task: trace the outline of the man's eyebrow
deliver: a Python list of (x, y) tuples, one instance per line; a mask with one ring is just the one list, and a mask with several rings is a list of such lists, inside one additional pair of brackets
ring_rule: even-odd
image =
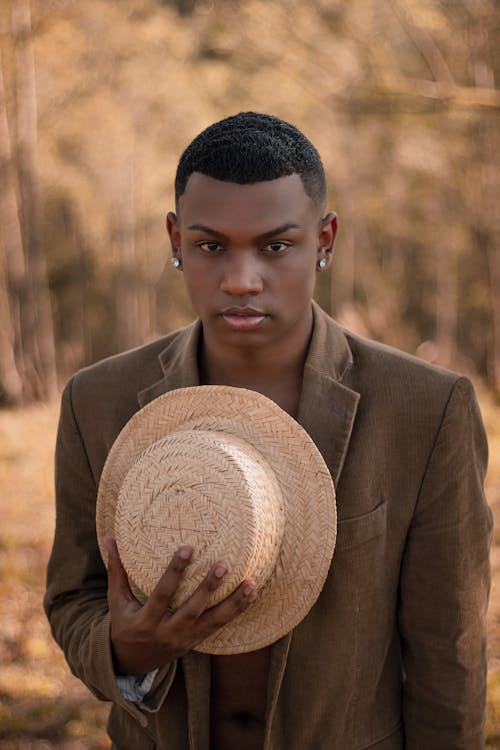
[(300, 225), (290, 222), (257, 236), (255, 239), (258, 240), (263, 240), (271, 238), (275, 236), (286, 232), (292, 229), (301, 229)]
[[(293, 229), (301, 229), (300, 225), (293, 222), (289, 222), (282, 225), (255, 237), (255, 240), (260, 241), (268, 239)], [(192, 224), (187, 227), (192, 231), (200, 231), (227, 242), (229, 238), (224, 234), (204, 225), (198, 224)]]
[(188, 226), (188, 230), (197, 231), (203, 232), (222, 240), (227, 241), (229, 239), (226, 235), (208, 227), (204, 225), (198, 224), (193, 224)]

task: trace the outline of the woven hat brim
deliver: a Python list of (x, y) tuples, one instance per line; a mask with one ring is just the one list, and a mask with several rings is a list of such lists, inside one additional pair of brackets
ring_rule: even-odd
[(271, 466), (280, 485), (285, 505), (285, 533), (275, 569), (250, 608), (198, 645), (195, 650), (213, 654), (232, 654), (256, 650), (272, 643), (290, 631), (306, 616), (321, 592), (330, 566), (336, 539), (336, 514), (335, 493), (331, 475), (317, 447), (302, 427), (271, 400), (256, 392), (228, 386), (197, 386), (168, 392), (151, 402), (133, 416), (120, 433), (112, 447), (104, 467), (99, 487), (96, 512), (97, 536), (103, 559), (108, 559), (102, 542), (106, 536), (114, 536), (114, 518), (121, 485), (131, 466), (151, 444), (168, 434), (185, 430), (215, 430), (228, 433), (246, 441), (262, 454)]

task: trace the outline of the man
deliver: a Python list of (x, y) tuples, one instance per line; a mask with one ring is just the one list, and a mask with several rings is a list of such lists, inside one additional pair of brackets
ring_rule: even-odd
[[(325, 180), (320, 158), (308, 140), (292, 126), (266, 114), (242, 113), (209, 127), (183, 152), (176, 175), (176, 212), (166, 217), (174, 265), (182, 272), (199, 321), (156, 342), (92, 366), (74, 376), (64, 391), (57, 449), (57, 523), (45, 604), (54, 634), (75, 674), (100, 698), (113, 701), (108, 729), (115, 747), (214, 750), (306, 750), (323, 747), (332, 750), (478, 750), (482, 749), (485, 696), (485, 615), (489, 582), (488, 559), (491, 519), (482, 491), (487, 452), (484, 431), (469, 380), (344, 331), (312, 302), (316, 275), (330, 265), (337, 226), (336, 215), (325, 211)], [(245, 580), (217, 607), (206, 609), (208, 598), (227, 571), (223, 560), (214, 566), (193, 596), (174, 613), (169, 606), (193, 551), (180, 547), (148, 602), (142, 607), (131, 592), (113, 540), (108, 540), (109, 580), (97, 547), (94, 504), (104, 460), (119, 431), (137, 409), (168, 390), (199, 384), (224, 384), (257, 390), (272, 399), (308, 430), (330, 469), (337, 490), (338, 536), (331, 570), (318, 601), (298, 627), (271, 647), (244, 655), (208, 657), (192, 648), (251, 604), (257, 597), (253, 580)]]

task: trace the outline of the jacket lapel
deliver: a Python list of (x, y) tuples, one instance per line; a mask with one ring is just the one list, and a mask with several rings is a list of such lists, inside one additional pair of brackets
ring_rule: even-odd
[(197, 361), (198, 346), (201, 333), (201, 323), (197, 321), (189, 326), (177, 332), (167, 346), (160, 354), (158, 359), (164, 376), (158, 381), (142, 390), (138, 394), (138, 401), (141, 408), (164, 393), (179, 388), (199, 385), (199, 375)]
[(332, 475), (336, 487), (338, 484), (348, 447), (360, 396), (341, 382), (352, 367), (352, 354), (342, 329), (321, 310), (318, 306), (314, 305), (314, 329), (304, 369), (302, 389), (297, 417), (297, 421), (304, 427), (320, 451)]
[(359, 399), (359, 395), (335, 381), (311, 369), (306, 369), (304, 373), (303, 389), (298, 413), (297, 420), (308, 433), (320, 451), (329, 469), (337, 488), (347, 451)]

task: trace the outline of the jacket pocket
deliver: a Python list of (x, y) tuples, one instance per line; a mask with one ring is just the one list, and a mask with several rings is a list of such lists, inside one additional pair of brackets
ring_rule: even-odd
[(385, 500), (373, 510), (368, 513), (356, 517), (340, 520), (337, 527), (337, 534), (336, 549), (342, 550), (361, 545), (385, 533), (386, 529), (387, 515), (387, 506)]

